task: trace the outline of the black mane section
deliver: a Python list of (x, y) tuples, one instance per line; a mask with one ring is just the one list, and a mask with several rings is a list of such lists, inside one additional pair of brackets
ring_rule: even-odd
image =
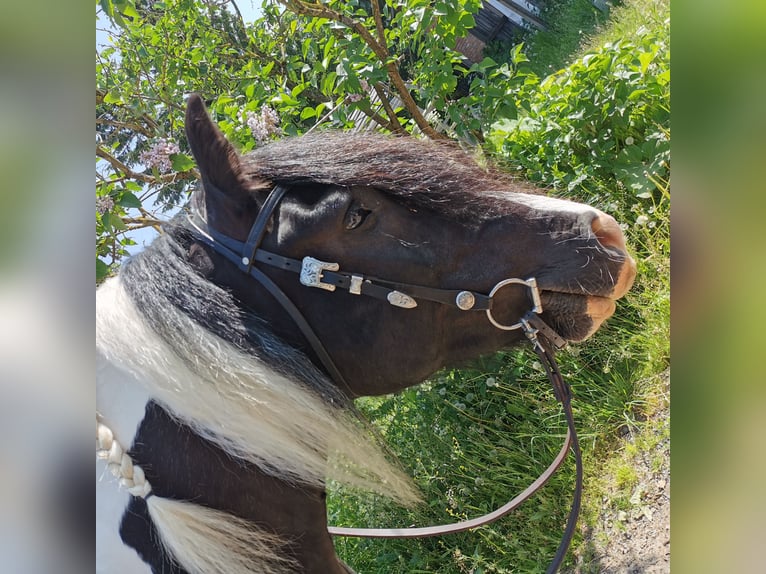
[(400, 202), (414, 209), (425, 208), (451, 219), (474, 222), (497, 214), (497, 207), (503, 204), (499, 200), (481, 193), (487, 191), (502, 191), (540, 194), (540, 190), (496, 170), (480, 166), (470, 155), (454, 144), (371, 133), (359, 134), (327, 131), (279, 140), (250, 152), (242, 158), (244, 171), (249, 177), (283, 185), (318, 184), (345, 186), (368, 186), (392, 195)]

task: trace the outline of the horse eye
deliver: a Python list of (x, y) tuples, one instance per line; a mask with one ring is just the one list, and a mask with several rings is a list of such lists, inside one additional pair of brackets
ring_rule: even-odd
[(371, 211), (359, 205), (353, 205), (346, 214), (345, 219), (345, 227), (348, 231), (354, 229), (360, 226), (371, 212)]

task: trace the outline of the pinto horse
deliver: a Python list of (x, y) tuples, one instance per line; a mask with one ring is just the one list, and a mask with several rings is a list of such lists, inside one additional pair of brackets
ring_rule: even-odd
[(384, 494), (406, 505), (420, 499), (412, 483), (384, 454), (352, 406), (354, 397), (390, 393), (421, 382), (438, 369), (510, 347), (524, 338), (517, 321), (530, 309), (532, 289), (544, 320), (566, 341), (587, 339), (615, 310), (615, 302), (630, 289), (636, 270), (616, 220), (592, 207), (552, 198), (477, 163), (460, 149), (443, 143), (370, 134), (327, 133), (283, 139), (241, 157), (212, 122), (200, 97), (190, 96), (186, 114), (186, 133), (202, 179), (185, 212), (172, 219), (149, 248), (125, 262), (118, 276), (105, 282), (97, 291), (97, 449), (97, 567), (99, 572), (339, 574), (352, 571), (336, 557), (327, 524), (324, 486), (327, 478)]

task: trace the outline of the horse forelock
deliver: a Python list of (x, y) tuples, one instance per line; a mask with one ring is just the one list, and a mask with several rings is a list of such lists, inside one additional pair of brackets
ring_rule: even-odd
[[(125, 264), (118, 278), (109, 281), (99, 289), (97, 297), (97, 343), (101, 352), (115, 363), (137, 375), (153, 397), (183, 424), (231, 455), (253, 463), (272, 476), (297, 484), (323, 485), (327, 476), (358, 488), (373, 490), (406, 503), (417, 499), (409, 479), (387, 460), (360, 423), (346, 408), (341, 394), (302, 354), (273, 336), (259, 319), (239, 309), (230, 294), (197, 273), (186, 260), (183, 233), (177, 229), (158, 238), (150, 247)], [(335, 463), (328, 464), (328, 454)]]
[(245, 155), (242, 159), (243, 168), (250, 176), (269, 180), (275, 184), (289, 185), (312, 184), (371, 187), (388, 194), (401, 203), (413, 208), (426, 208), (444, 217), (472, 223), (497, 215), (500, 209), (507, 210), (507, 203), (495, 192), (541, 194), (540, 190), (490, 166), (481, 164), (471, 155), (453, 143), (389, 136), (373, 133), (348, 133), (327, 131), (274, 141)]

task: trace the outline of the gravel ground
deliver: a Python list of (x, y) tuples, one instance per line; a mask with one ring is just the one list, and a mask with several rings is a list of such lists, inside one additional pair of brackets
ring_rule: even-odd
[[(615, 510), (612, 498), (608, 494), (602, 501), (602, 508), (596, 526), (585, 533), (586, 544), (574, 573), (579, 574), (664, 574), (670, 571), (670, 438), (663, 438), (651, 452), (640, 452), (631, 459), (630, 464), (635, 471), (638, 479), (632, 491), (626, 510)], [(644, 433), (656, 433), (656, 437), (669, 436), (669, 406), (652, 416), (653, 424), (645, 426)], [(633, 442), (642, 437), (628, 431), (623, 441)]]

